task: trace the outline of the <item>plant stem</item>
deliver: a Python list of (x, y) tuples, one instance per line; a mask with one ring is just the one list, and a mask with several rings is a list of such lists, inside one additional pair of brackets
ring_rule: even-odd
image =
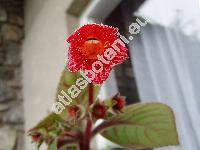
[(91, 136), (92, 126), (92, 122), (90, 118), (88, 118), (86, 128), (84, 135), (84, 150), (90, 150), (90, 142)]
[(84, 144), (83, 140), (80, 140), (79, 143), (79, 150), (84, 150)]
[[(88, 113), (87, 120), (85, 131), (83, 136), (83, 140), (82, 141), (81, 140), (79, 144), (80, 150), (90, 150), (90, 141), (92, 133), (92, 128), (93, 124), (89, 114)], [(94, 84), (90, 83), (89, 82), (88, 91), (89, 96), (88, 103), (89, 101), (88, 106), (92, 105), (94, 101), (93, 92), (93, 85)]]
[(93, 84), (91, 83), (89, 83), (89, 87), (87, 88), (89, 88), (88, 93), (89, 91), (89, 105), (93, 104), (94, 99), (93, 101), (94, 97), (93, 99)]

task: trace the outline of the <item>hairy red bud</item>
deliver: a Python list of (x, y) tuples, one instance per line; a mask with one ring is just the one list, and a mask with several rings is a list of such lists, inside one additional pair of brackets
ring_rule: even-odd
[(125, 98), (124, 97), (119, 95), (118, 93), (113, 99), (114, 103), (116, 103), (113, 108), (119, 110), (121, 112), (123, 108), (125, 105)]
[(40, 140), (41, 134), (38, 133), (36, 134), (31, 135), (33, 143), (34, 142), (38, 142)]
[(97, 119), (101, 119), (105, 118), (107, 113), (107, 109), (105, 105), (101, 104), (95, 104), (93, 107), (92, 113), (93, 117), (95, 117)]
[(68, 108), (68, 112), (70, 117), (75, 118), (77, 118), (79, 115), (79, 107), (75, 106), (72, 106)]

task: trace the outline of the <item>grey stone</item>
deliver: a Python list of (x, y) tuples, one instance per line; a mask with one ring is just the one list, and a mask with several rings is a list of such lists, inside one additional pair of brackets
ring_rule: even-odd
[(22, 72), (20, 68), (21, 67), (16, 68), (14, 71), (14, 75), (15, 77), (11, 80), (7, 81), (7, 85), (11, 87), (17, 88), (17, 91), (16, 92), (20, 94), (22, 92), (18, 91), (21, 90), (22, 84)]
[(15, 91), (16, 97), (18, 101), (21, 100), (23, 100), (22, 90), (19, 88), (15, 89)]
[(0, 36), (0, 47), (2, 45), (3, 41), (1, 35)]
[(3, 50), (0, 50), (6, 54), (4, 54), (5, 56), (5, 60), (3, 64), (6, 65), (14, 65), (16, 66), (20, 64), (21, 62), (21, 48), (20, 43), (13, 42), (11, 41), (6, 41), (8, 42), (4, 43), (1, 49)]
[(3, 39), (5, 40), (9, 40), (17, 42), (21, 40), (23, 37), (23, 30), (19, 27), (15, 25), (8, 24), (4, 24), (2, 27), (1, 31)]
[[(22, 96), (21, 69), (21, 41), (24, 35), (23, 25), (24, 27), (23, 10), (23, 2), (19, 1), (21, 2), (15, 6), (15, 4), (10, 4), (10, 2), (4, 2), (6, 3), (5, 9), (0, 6), (0, 150), (24, 150), (24, 129), (23, 125), (24, 121), (23, 114)], [(8, 3), (9, 7), (7, 7), (7, 3)]]
[(6, 123), (19, 124), (23, 124), (24, 120), (23, 115), (23, 108), (21, 103), (20, 103), (13, 105), (13, 107), (3, 115), (2, 122)]
[(18, 15), (14, 14), (11, 14), (9, 17), (9, 22), (13, 24), (20, 25), (18, 26), (23, 26), (24, 25), (24, 21), (22, 17)]
[(11, 43), (7, 44), (6, 49), (5, 47), (6, 53), (6, 60), (5, 64), (12, 65), (19, 65), (21, 61), (21, 58), (20, 47), (18, 43), (9, 42)]
[(20, 52), (21, 48), (20, 44), (21, 45), (20, 43), (12, 42), (6, 42), (6, 44), (4, 44), (4, 47), (5, 51), (16, 51)]
[(3, 102), (13, 99), (15, 95), (13, 90), (9, 87), (7, 85), (5, 81), (0, 80), (0, 103)]
[(10, 79), (14, 78), (14, 72), (13, 68), (7, 67), (1, 67), (0, 65), (0, 79), (6, 80), (10, 80)]
[(18, 95), (21, 94), (18, 92), (20, 92), (22, 87), (22, 83), (21, 78), (15, 78), (13, 79), (8, 81), (7, 83), (10, 87), (14, 88), (18, 88), (15, 90), (17, 94), (17, 99), (20, 99), (18, 98), (19, 96), (21, 100), (22, 96)]
[(0, 22), (5, 22), (7, 19), (7, 15), (6, 11), (2, 8), (0, 6)]
[(0, 45), (0, 52), (4, 52), (5, 50), (4, 46), (2, 45), (4, 44)]
[(0, 128), (0, 150), (13, 150), (16, 143), (17, 138), (17, 134), (15, 130), (10, 126), (7, 125)]
[(0, 103), (0, 112), (2, 112), (8, 110), (10, 108), (10, 104), (8, 103)]
[(3, 64), (5, 60), (4, 53), (0, 51), (0, 64)]

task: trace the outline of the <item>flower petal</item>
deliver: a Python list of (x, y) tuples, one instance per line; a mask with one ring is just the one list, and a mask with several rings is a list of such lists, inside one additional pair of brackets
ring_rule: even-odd
[(67, 42), (72, 44), (76, 46), (80, 46), (81, 45), (90, 37), (95, 37), (103, 41), (109, 41), (113, 42), (117, 37), (116, 35), (119, 29), (108, 26), (100, 24), (88, 24), (86, 25), (85, 25), (76, 30), (76, 32), (67, 39)]
[[(85, 71), (94, 69), (93, 63), (97, 62), (95, 61), (100, 61), (97, 56), (100, 55), (104, 55), (104, 53), (107, 49), (111, 47), (115, 40), (119, 40), (119, 38), (117, 34), (118, 33), (118, 29), (106, 25), (100, 24), (88, 24), (79, 28), (75, 33), (70, 36), (66, 41), (70, 43), (70, 47), (68, 51), (68, 56), (69, 60), (68, 63), (68, 67), (70, 71), (75, 72), (82, 70)], [(94, 83), (101, 84), (107, 79), (113, 66), (114, 66), (121, 63), (128, 58), (127, 52), (127, 48), (123, 45), (118, 45), (118, 49), (116, 52), (115, 56), (112, 60), (102, 63), (103, 66), (102, 71), (95, 74), (95, 77), (92, 82)]]
[(126, 60), (128, 59), (128, 49), (127, 48), (120, 45), (119, 48), (120, 46), (120, 52), (117, 52), (117, 54), (113, 59), (111, 65), (114, 66), (120, 64)]

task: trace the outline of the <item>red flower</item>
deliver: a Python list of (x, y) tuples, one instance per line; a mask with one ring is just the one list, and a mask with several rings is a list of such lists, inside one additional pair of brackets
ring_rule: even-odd
[(107, 109), (105, 105), (101, 104), (97, 104), (93, 106), (92, 114), (94, 118), (95, 117), (97, 119), (101, 119), (105, 118), (107, 113), (106, 114), (107, 110)]
[(121, 113), (122, 111), (122, 110), (124, 107), (126, 103), (125, 101), (125, 97), (121, 96), (119, 95), (121, 94), (116, 94), (118, 95), (114, 96), (113, 100), (115, 104), (113, 108), (120, 111)]
[(70, 117), (73, 118), (77, 118), (79, 115), (79, 108), (76, 106), (72, 106), (68, 108), (68, 112)]
[(32, 135), (31, 134), (32, 140), (32, 142), (36, 142), (40, 141), (41, 137), (41, 134), (37, 133), (36, 133)]
[(122, 63), (122, 62), (128, 58), (127, 51), (127, 49), (122, 41), (118, 38), (117, 34), (119, 29), (108, 26), (100, 24), (87, 24), (78, 29), (74, 34), (70, 36), (67, 40), (70, 44), (70, 46), (68, 52), (68, 69), (73, 72), (76, 72), (82, 70), (87, 76), (94, 83), (100, 84), (107, 79), (111, 70), (114, 65)]

